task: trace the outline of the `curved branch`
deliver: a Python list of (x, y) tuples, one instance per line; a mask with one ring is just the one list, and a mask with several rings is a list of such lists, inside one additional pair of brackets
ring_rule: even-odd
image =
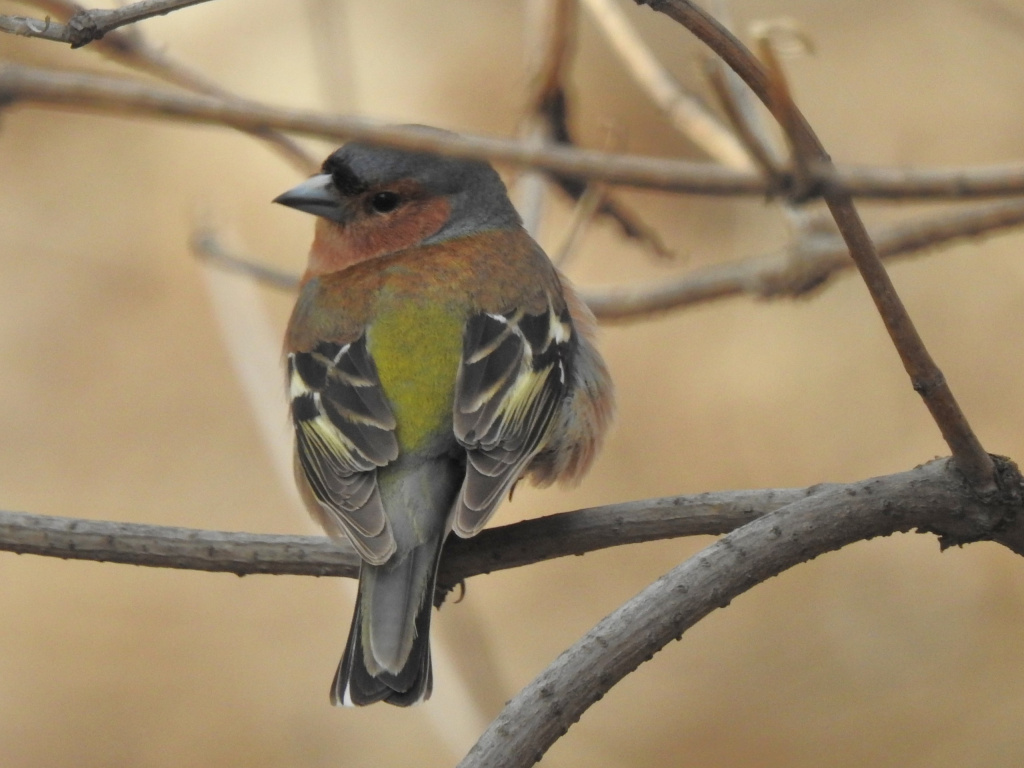
[(791, 504), (739, 528), (681, 564), (608, 616), (561, 656), (507, 705), (460, 764), (460, 768), (523, 768), (534, 764), (573, 723), (617, 682), (712, 611), (782, 571), (853, 542), (913, 530), (938, 533), (944, 546), (982, 539), (996, 540), (1024, 556), (1024, 519), (1021, 515), (1021, 478), (1014, 465), (1002, 464), (1004, 496), (997, 504), (982, 503), (949, 460), (939, 460), (911, 471), (843, 486), (824, 487)]

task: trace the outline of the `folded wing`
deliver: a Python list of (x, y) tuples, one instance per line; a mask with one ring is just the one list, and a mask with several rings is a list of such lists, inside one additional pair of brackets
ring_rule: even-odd
[(467, 451), (466, 476), (455, 507), (453, 529), (460, 537), (472, 536), (483, 527), (547, 439), (556, 410), (567, 392), (575, 337), (568, 309), (556, 310), (550, 303), (546, 310), (533, 315), (520, 309), (502, 314), (481, 313), (470, 318), (464, 330), (463, 353), (457, 378), (453, 420), (456, 439)]
[(377, 469), (398, 458), (398, 445), (395, 435), (395, 419), (381, 386), (376, 366), (366, 347), (364, 335), (349, 344), (322, 342), (309, 352), (296, 352), (288, 356), (289, 393), (296, 440), (297, 463), (326, 518), (346, 533), (363, 558), (374, 565), (384, 563), (395, 550), (395, 542), (381, 500), (377, 482)]

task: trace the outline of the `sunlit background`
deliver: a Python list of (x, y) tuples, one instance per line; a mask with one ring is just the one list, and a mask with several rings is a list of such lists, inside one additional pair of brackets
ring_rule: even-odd
[[(261, 427), (238, 375), (238, 340), (216, 314), (245, 296), (248, 287), (198, 264), (187, 244), (195, 222), (212, 221), (230, 243), (262, 262), (297, 272), (304, 262), (313, 220), (268, 202), (301, 176), (263, 144), (231, 130), (18, 107), (0, 113), (0, 509), (251, 532), (313, 533), (267, 447), (288, 441), (284, 394)], [(446, 657), (431, 702), (414, 710), (330, 708), (326, 691), (348, 631), (352, 591), (333, 579), (205, 574), (0, 554), (0, 764), (6, 767), (452, 766), (472, 743), (475, 728), (609, 611), (711, 540), (703, 538), (628, 547), (473, 579), (462, 602), (442, 607), (434, 631)], [(673, 643), (597, 703), (544, 758), (551, 767), (1018, 766), (1024, 762), (1024, 563), (992, 543), (941, 553), (933, 537), (905, 535), (849, 547), (759, 586)], [(497, 515), (497, 524), (583, 506), (671, 494), (847, 481), (908, 469), (947, 450), (908, 381), (860, 282), (847, 273), (805, 301), (728, 300), (603, 330), (602, 344), (618, 388), (618, 421), (593, 472), (577, 491), (521, 491)], [(798, 100), (837, 162), (898, 166), (995, 163), (1021, 159), (1024, 142), (1024, 4), (1015, 0), (731, 0), (737, 28), (782, 15), (798, 21), (817, 53), (785, 62)], [(526, 101), (523, 6), (510, 0), (349, 0), (341, 8), (340, 74), (318, 75), (308, 4), (281, 0), (219, 0), (142, 24), (148, 39), (236, 92), (284, 107), (323, 108), (497, 136), (513, 136)], [(893, 264), (894, 281), (988, 450), (1024, 459), (1023, 238), (1005, 234)], [(724, 200), (622, 192), (678, 255), (660, 263), (604, 222), (593, 227), (568, 271), (587, 288), (672, 275), (692, 267), (769, 252), (786, 242), (783, 218), (761, 200)], [(571, 79), (575, 127), (584, 145), (601, 147), (612, 124), (638, 153), (699, 158), (635, 86), (583, 11)], [(700, 46), (668, 18), (630, 6), (625, 9), (676, 76), (701, 93)], [(0, 57), (38, 65), (117, 70), (92, 52), (0, 35)], [(253, 345), (278, 344), (292, 298), (258, 287), (250, 311)], [(549, 246), (560, 239), (572, 207), (555, 192), (540, 237)], [(886, 222), (937, 208), (862, 206), (869, 223)], [(275, 391), (283, 376), (272, 359), (263, 375)], [(0, 12), (32, 13), (29, 7), (4, 2)]]

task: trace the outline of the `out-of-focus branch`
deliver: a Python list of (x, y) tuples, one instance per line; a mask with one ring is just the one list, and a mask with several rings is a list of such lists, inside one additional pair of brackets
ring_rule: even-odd
[(298, 289), (299, 278), (297, 274), (262, 265), (234, 253), (225, 246), (215, 229), (207, 226), (200, 226), (193, 230), (190, 240), (191, 247), (194, 254), (201, 259), (224, 270), (241, 273), (267, 286), (281, 290), (294, 291)]
[[(528, 147), (516, 141), (470, 135), (454, 136), (413, 132), (359, 117), (326, 115), (316, 112), (278, 108), (240, 99), (230, 101), (206, 95), (181, 94), (134, 80), (48, 70), (0, 63), (0, 108), (16, 104), (57, 106), (226, 126), (242, 130), (269, 128), (312, 137), (341, 141), (356, 139), (376, 144), (545, 169), (569, 177), (600, 180), (627, 186), (715, 196), (768, 196), (784, 194), (790, 183), (788, 174), (775, 186), (754, 173), (735, 171), (716, 164), (561, 147)], [(904, 169), (853, 167), (838, 169), (826, 164), (810, 163), (813, 190), (879, 199), (930, 200), (999, 197), (1024, 194), (1024, 164), (951, 169)]]
[[(635, 320), (713, 300), (745, 294), (767, 298), (800, 296), (823, 285), (835, 272), (855, 267), (845, 242), (836, 235), (810, 235), (806, 232), (782, 252), (704, 267), (674, 278), (604, 289), (580, 289), (580, 295), (599, 319), (606, 322)], [(882, 258), (907, 256), (957, 240), (993, 234), (1024, 225), (1024, 200), (1018, 199), (925, 217), (878, 230), (871, 235)]]
[(79, 48), (95, 40), (103, 39), (104, 35), (120, 27), (204, 2), (209, 0), (139, 0), (133, 3), (113, 9), (80, 9), (71, 16), (66, 24), (47, 19), (36, 19), (17, 16), (0, 15), (0, 31), (57, 42), (70, 43), (72, 48)]
[(588, 185), (579, 199), (570, 219), (565, 233), (557, 246), (549, 250), (552, 262), (560, 269), (565, 270), (572, 257), (577, 253), (583, 238), (584, 233), (602, 204), (605, 200), (607, 192), (605, 185), (595, 182)]
[[(524, 116), (519, 127), (520, 138), (527, 145), (539, 147), (554, 141), (565, 128), (559, 119), (564, 118), (565, 92), (565, 77), (571, 61), (575, 38), (576, 22), (576, 0), (526, 0), (524, 30), (526, 78), (530, 91)], [(545, 187), (543, 175), (529, 168), (518, 177), (515, 187), (516, 202), (525, 228), (534, 238), (538, 238), (545, 207)]]
[[(109, 32), (90, 46), (92, 50), (122, 65), (151, 75), (164, 81), (192, 91), (227, 99), (239, 97), (224, 89), (201, 73), (185, 65), (157, 47), (149, 44), (138, 27), (130, 26)], [(266, 142), (303, 173), (311, 173), (319, 163), (293, 139), (269, 128), (256, 127), (243, 130)], [(72, 0), (23, 0), (60, 19), (69, 19), (82, 9)]]
[(277, 108), (239, 99), (226, 100), (206, 95), (178, 93), (135, 80), (33, 68), (20, 65), (0, 64), (0, 106), (15, 104), (55, 106), (95, 110), (122, 115), (137, 115), (205, 124), (222, 125), (242, 130), (270, 127), (291, 133), (332, 140), (359, 140), (380, 145), (541, 168), (565, 176), (598, 179), (637, 186), (712, 194), (767, 194), (766, 184), (754, 175), (727, 169), (715, 164), (690, 162), (676, 159), (624, 155), (559, 146), (532, 147), (516, 141), (477, 136), (457, 136), (414, 131), (360, 117), (326, 115), (318, 112)]
[(710, 57), (705, 63), (705, 73), (734, 130), (739, 141), (745, 148), (750, 159), (768, 179), (775, 178), (780, 174), (782, 165), (773, 145), (765, 134), (763, 126), (757, 123), (748, 103), (750, 92), (727, 66), (718, 57)]
[[(997, 491), (994, 465), (970, 426), (942, 373), (928, 352), (894, 287), (879, 257), (849, 194), (827, 189), (822, 195), (846, 243), (916, 391), (920, 394), (961, 470), (979, 492), (992, 493)], [(788, 86), (769, 46), (764, 45), (765, 65), (758, 61), (743, 44), (705, 11), (687, 0), (649, 0), (647, 4), (679, 22), (720, 56), (756, 93), (785, 131), (796, 158), (796, 194), (815, 191), (809, 161), (828, 166), (831, 161), (815, 133), (790, 97)]]
[[(531, 91), (527, 114), (520, 128), (520, 137), (524, 143), (537, 148), (553, 144), (576, 146), (569, 124), (569, 106), (568, 75), (574, 49), (578, 15), (577, 0), (531, 0), (527, 4), (527, 68)], [(658, 233), (629, 208), (609, 194), (605, 194), (595, 213), (613, 220), (625, 236), (644, 245), (653, 253), (662, 257), (671, 255)], [(545, 190), (544, 174), (528, 171), (522, 173), (516, 183), (516, 199), (526, 228), (535, 238), (539, 230)], [(586, 193), (586, 180), (560, 174), (549, 174), (552, 181), (567, 195), (578, 203)]]
[[(838, 235), (805, 233), (781, 252), (703, 267), (677, 277), (605, 289), (580, 289), (580, 295), (600, 320), (607, 322), (637, 320), (656, 314), (714, 300), (746, 294), (766, 298), (801, 296), (825, 284), (835, 272), (854, 267), (846, 244)], [(1021, 226), (1024, 222), (1024, 200), (1016, 199), (920, 218), (877, 230), (871, 235), (882, 258), (907, 256), (957, 240), (994, 234)], [(222, 268), (243, 273), (267, 285), (281, 290), (294, 291), (298, 286), (299, 275), (258, 264), (249, 257), (231, 252), (221, 241), (213, 229), (198, 229), (193, 236), (193, 248), (198, 255)]]
[(727, 167), (739, 170), (753, 170), (753, 165), (747, 151), (730, 130), (693, 95), (687, 92), (654, 55), (616, 0), (582, 0), (584, 6), (612, 48), (619, 56), (629, 73), (640, 87), (665, 114), (673, 126), (711, 157)]

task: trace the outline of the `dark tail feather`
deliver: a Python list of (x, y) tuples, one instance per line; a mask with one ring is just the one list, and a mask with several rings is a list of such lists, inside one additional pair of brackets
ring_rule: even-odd
[(405, 666), (396, 674), (384, 671), (375, 676), (366, 667), (362, 638), (362, 589), (357, 599), (352, 622), (344, 654), (335, 675), (331, 691), (331, 702), (336, 706), (363, 706), (382, 701), (398, 706), (409, 706), (427, 700), (432, 692), (432, 669), (429, 642), (429, 633), (434, 591), (434, 578), (432, 577), (416, 612), (415, 625), (415, 638)]

